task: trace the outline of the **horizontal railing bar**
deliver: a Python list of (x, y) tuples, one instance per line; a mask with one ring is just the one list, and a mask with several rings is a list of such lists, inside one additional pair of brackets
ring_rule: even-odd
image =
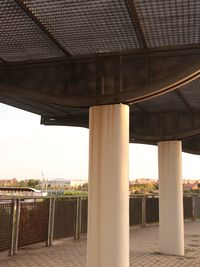
[(75, 199), (81, 196), (9, 196), (9, 197), (7, 196), (3, 197), (5, 196), (1, 197), (0, 196), (0, 201), (2, 200), (6, 200), (21, 199), (53, 199), (51, 198), (60, 199), (70, 199), (74, 198)]
[[(70, 196), (70, 195), (68, 196), (0, 196), (0, 200), (5, 200), (22, 199), (51, 199), (53, 198), (58, 199), (79, 198), (86, 199), (89, 197), (85, 196), (78, 196), (74, 195)], [(129, 197), (131, 198), (144, 197), (149, 197), (160, 196), (157, 194), (138, 194), (134, 195), (130, 195)], [(182, 195), (185, 197), (196, 196), (200, 196), (200, 193), (195, 193), (189, 194), (191, 193), (187, 193)]]
[[(26, 199), (24, 200), (32, 199), (36, 200), (43, 199), (76, 199), (82, 197), (80, 198), (85, 199), (89, 198), (86, 196), (74, 195), (70, 196), (71, 195), (67, 196), (0, 196), (0, 203), (3, 200), (8, 200), (19, 199), (21, 200)], [(137, 194), (135, 195), (129, 195), (129, 198), (135, 198), (144, 197), (148, 198), (155, 197), (159, 197), (159, 194)], [(186, 197), (199, 196), (200, 198), (200, 193), (184, 193), (183, 196)]]

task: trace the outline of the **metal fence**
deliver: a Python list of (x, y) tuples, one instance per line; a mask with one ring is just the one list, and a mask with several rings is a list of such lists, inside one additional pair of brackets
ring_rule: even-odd
[(39, 242), (46, 241), (46, 237), (48, 232), (49, 210), (49, 200), (43, 201), (39, 200), (38, 202), (37, 198), (34, 202), (21, 202), (20, 205), (20, 209), (19, 230), (19, 234), (18, 247), (20, 247), (31, 244)]
[(11, 245), (12, 233), (13, 212), (13, 204), (8, 202), (4, 202), (0, 204), (0, 250), (7, 250), (9, 249)]
[[(88, 205), (87, 198), (83, 197), (76, 197), (33, 197), (7, 198), (0, 199), (0, 251), (9, 250), (9, 254), (12, 255), (17, 254), (18, 248), (43, 241), (46, 246), (52, 245), (53, 240), (68, 237), (80, 238), (81, 234), (87, 232), (87, 209)], [(159, 200), (157, 195), (142, 195), (140, 196), (136, 195), (130, 197), (130, 226), (138, 225), (145, 226), (146, 224), (158, 222), (159, 218)], [(192, 195), (183, 197), (184, 211), (184, 218), (193, 220), (200, 219), (200, 195)]]
[(143, 208), (142, 206), (144, 202), (144, 197), (131, 197), (129, 201), (129, 207), (130, 221), (130, 225), (136, 225), (143, 224), (145, 219), (144, 216), (144, 212), (142, 215)]
[(53, 232), (53, 239), (57, 239), (67, 237), (74, 236), (75, 232), (76, 213), (77, 207), (77, 202), (80, 198), (66, 198), (68, 199), (64, 199), (56, 200), (55, 203), (54, 227)]

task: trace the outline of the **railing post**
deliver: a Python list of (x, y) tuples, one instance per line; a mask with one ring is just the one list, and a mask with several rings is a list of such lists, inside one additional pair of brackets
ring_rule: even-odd
[(76, 240), (80, 238), (79, 233), (79, 221), (80, 205), (80, 197), (77, 197), (76, 202), (76, 209), (75, 224), (75, 228), (74, 239)]
[(49, 214), (48, 227), (48, 231), (46, 244), (47, 248), (49, 246), (51, 246), (51, 227), (52, 213), (52, 198), (50, 198), (49, 201)]
[(79, 222), (78, 233), (78, 238), (79, 240), (81, 236), (82, 224), (82, 199), (80, 196), (79, 201), (79, 219), (78, 224)]
[(144, 195), (142, 195), (142, 222), (141, 226), (144, 227), (146, 226), (146, 196)]
[(21, 203), (20, 199), (17, 199), (16, 202), (16, 217), (15, 232), (14, 248), (14, 255), (16, 255), (18, 251), (18, 247), (19, 233), (20, 220), (21, 208)]
[(11, 256), (15, 255), (14, 254), (15, 238), (16, 222), (16, 214), (17, 206), (16, 199), (13, 199), (12, 202), (12, 229), (11, 240), (11, 244), (9, 254)]
[(196, 197), (194, 194), (192, 197), (192, 221), (195, 221), (196, 219), (196, 209), (195, 205), (196, 201)]
[(50, 247), (53, 243), (53, 239), (54, 231), (54, 226), (55, 212), (55, 206), (56, 198), (54, 198), (56, 197), (52, 198), (52, 212), (51, 216), (52, 214), (51, 219), (51, 227), (50, 242)]

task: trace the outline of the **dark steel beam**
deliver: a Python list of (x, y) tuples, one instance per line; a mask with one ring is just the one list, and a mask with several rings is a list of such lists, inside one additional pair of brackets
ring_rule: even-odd
[[(167, 140), (181, 139), (181, 140), (195, 135), (200, 134), (200, 129), (199, 112), (190, 112), (177, 112), (153, 113), (135, 112), (131, 113), (130, 118), (130, 142), (138, 142), (149, 143)], [(41, 124), (52, 125), (85, 127), (88, 128), (89, 120), (89, 116), (88, 112), (86, 112), (79, 114), (75, 112), (71, 115), (63, 117), (53, 116), (42, 116)]]
[(9, 105), (16, 108), (25, 110), (26, 111), (39, 115), (46, 113), (48, 113), (47, 111), (43, 109), (38, 107), (39, 106), (35, 107), (35, 106), (31, 104), (18, 99), (14, 97), (1, 95), (0, 98), (0, 102), (4, 104)]
[(62, 110), (64, 109), (58, 108), (61, 106), (56, 106), (52, 104), (45, 102), (43, 102), (39, 104), (43, 104), (45, 107), (49, 108), (48, 107), (53, 110), (55, 111), (53, 112), (57, 112), (64, 115), (69, 115), (69, 112)]
[(28, 66), (26, 67), (31, 66), (31, 67), (37, 65), (39, 66), (44, 65), (49, 65), (65, 63), (69, 63), (72, 61), (77, 62), (75, 63), (86, 61), (96, 61), (100, 59), (100, 58), (104, 59), (109, 57), (118, 56), (133, 56), (136, 58), (140, 58), (145, 56), (145, 58), (161, 57), (176, 56), (182, 56), (195, 54), (199, 55), (200, 53), (200, 47), (195, 45), (190, 45), (192, 46), (187, 46), (173, 47), (166, 49), (167, 48), (145, 49), (129, 50), (125, 51), (111, 52), (95, 54), (84, 55), (65, 57), (58, 57), (50, 59), (39, 59), (33, 60), (29, 62), (25, 61), (10, 62), (6, 62), (6, 67), (8, 68), (13, 67)]
[[(198, 155), (200, 154), (200, 135), (196, 135), (198, 136), (193, 136), (189, 138), (183, 139), (182, 142), (182, 151), (188, 153)], [(146, 141), (141, 139), (136, 141), (135, 139), (130, 137), (129, 139), (130, 143), (144, 144), (149, 145), (157, 145), (157, 142)]]
[(44, 25), (37, 17), (27, 6), (22, 0), (14, 0), (21, 8), (34, 22), (50, 39), (65, 55), (69, 57), (71, 55), (58, 41), (54, 36)]
[(175, 91), (174, 89), (174, 91), (177, 95), (179, 98), (184, 104), (188, 109), (192, 109), (191, 105), (190, 105), (186, 99), (177, 88)]
[[(24, 65), (18, 68), (10, 67), (1, 68), (0, 75), (5, 78), (0, 82), (0, 92), (6, 94), (10, 94), (41, 102), (45, 102), (57, 105), (83, 107), (88, 107), (94, 105), (98, 105), (120, 103), (135, 104), (178, 88), (187, 84), (195, 79), (200, 77), (200, 55), (194, 55), (171, 57), (145, 58), (136, 58), (127, 55), (121, 58), (121, 65), (116, 68), (116, 62), (120, 61), (114, 57), (107, 58), (103, 58), (102, 63), (106, 79), (98, 82), (97, 76), (101, 78), (101, 68), (99, 69), (95, 60), (88, 60), (76, 61), (70, 61), (69, 63), (41, 65)], [(121, 67), (121, 80), (115, 78)], [(144, 71), (145, 65), (145, 60), (149, 60), (148, 64), (149, 68)], [(104, 84), (106, 91), (98, 90), (102, 88), (102, 82)], [(175, 73), (174, 69), (178, 69)]]
[(124, 0), (127, 7), (128, 12), (132, 23), (137, 35), (139, 41), (141, 46), (146, 49), (148, 48), (142, 28), (140, 24), (136, 9), (134, 5), (134, 0)]
[(137, 103), (133, 105), (135, 106), (141, 111), (146, 112), (146, 109), (144, 107), (143, 108), (141, 104)]
[(7, 61), (0, 56), (0, 62), (3, 62), (4, 65), (6, 62)]
[(89, 120), (89, 119), (88, 115), (78, 116), (76, 114), (74, 115), (63, 117), (54, 117), (56, 116), (49, 117), (45, 116), (41, 116), (41, 121), (40, 123), (45, 125), (54, 126), (66, 126), (81, 127), (88, 128)]
[(59, 116), (63, 117), (64, 116), (69, 116), (70, 114), (70, 112), (64, 110), (58, 107), (54, 107), (56, 106), (51, 104), (45, 102), (45, 103), (37, 101), (38, 102), (36, 102), (23, 98), (20, 97), (20, 99), (14, 96), (6, 96), (2, 94), (1, 96), (0, 94), (0, 102), (17, 107), (17, 108), (26, 109), (26, 111), (32, 112), (38, 114), (38, 115), (47, 114), (51, 114), (51, 116)]
[(200, 153), (200, 135), (195, 135), (197, 136), (193, 136), (182, 140), (183, 151), (185, 152), (199, 155)]
[(157, 91), (158, 92), (154, 92), (150, 95), (152, 96), (146, 97), (147, 96), (142, 96), (134, 100), (129, 102), (129, 105), (134, 104), (136, 103), (145, 101), (163, 94), (174, 90), (182, 86), (183, 86), (188, 83), (191, 82), (196, 79), (200, 77), (200, 71), (196, 71), (198, 72), (192, 74), (190, 77), (186, 77), (184, 81), (185, 82), (179, 81), (177, 83), (169, 85), (171, 86), (167, 88), (169, 89), (163, 89), (163, 90), (159, 92)]
[(200, 134), (200, 123), (199, 118), (200, 112), (178, 111), (170, 112), (162, 112), (158, 113), (146, 112), (134, 113), (130, 115), (130, 136), (136, 140), (141, 140), (149, 142), (156, 141), (160, 141), (178, 139), (184, 139), (188, 137)]

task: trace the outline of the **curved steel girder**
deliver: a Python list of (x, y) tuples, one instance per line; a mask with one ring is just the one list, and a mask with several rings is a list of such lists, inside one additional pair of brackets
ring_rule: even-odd
[[(200, 122), (199, 118), (200, 116), (200, 112), (194, 112), (176, 112), (154, 113), (145, 113), (135, 112), (130, 118), (130, 142), (135, 142), (150, 143), (155, 143), (159, 141), (172, 140), (176, 139), (181, 140), (185, 139), (192, 136), (200, 134)], [(42, 124), (51, 125), (60, 125), (73, 126), (88, 127), (88, 112), (84, 112), (83, 114), (70, 114), (67, 116), (59, 117), (42, 117), (41, 122)]]
[[(200, 155), (200, 136), (195, 136), (184, 140), (182, 140), (182, 150), (183, 152), (198, 155)], [(130, 143), (140, 144), (153, 145), (157, 146), (157, 142), (149, 142), (130, 140)]]
[(173, 111), (171, 112), (153, 113), (135, 112), (130, 118), (130, 138), (133, 140), (139, 140), (145, 142), (154, 142), (161, 141), (179, 139), (177, 140), (182, 140), (189, 137), (200, 134), (200, 112), (192, 111), (183, 111), (179, 112)]
[[(178, 114), (177, 112), (171, 112), (171, 114), (164, 113), (160, 115), (165, 122), (162, 126), (160, 132), (164, 129), (169, 136), (161, 135), (160, 137), (157, 133), (157, 140), (151, 140), (152, 132), (148, 139), (143, 133), (139, 135), (138, 132), (142, 132), (142, 126), (144, 131), (146, 130), (143, 124), (147, 122), (142, 121), (138, 126), (137, 122), (141, 117), (136, 112), (131, 116), (130, 139), (129, 138), (130, 143), (136, 143), (156, 145), (158, 140), (163, 140), (182, 139), (183, 143), (183, 151), (194, 154), (200, 154), (200, 120), (198, 120), (200, 112), (196, 112), (190, 113), (186, 112), (182, 112)], [(23, 109), (32, 112), (36, 113), (37, 109), (39, 114), (45, 113), (50, 115), (48, 116), (41, 116), (41, 123), (47, 125), (61, 125), (83, 127), (88, 127), (88, 122), (89, 118), (88, 113), (88, 109), (67, 108), (64, 112), (58, 111), (59, 116), (57, 117), (53, 116), (54, 111), (54, 107), (50, 106), (50, 108), (45, 108), (45, 104), (31, 102), (27, 103), (25, 99), (20, 99), (20, 101), (10, 98), (0, 98), (0, 102), (14, 106), (18, 108), (23, 105)], [(150, 120), (150, 124), (154, 122), (160, 118), (158, 112), (154, 118), (154, 114)], [(150, 133), (152, 131), (156, 132), (158, 126), (153, 128), (153, 123), (149, 129)], [(174, 122), (169, 123), (168, 120), (170, 117), (174, 118)], [(133, 120), (132, 119), (134, 115), (137, 119)], [(166, 131), (166, 125), (168, 125), (168, 130)], [(138, 133), (135, 135), (134, 129)], [(196, 135), (191, 137), (186, 136)], [(185, 119), (187, 123), (185, 125)], [(150, 126), (148, 124), (147, 128)]]
[[(200, 154), (200, 120), (197, 118), (200, 116), (200, 112), (196, 112), (193, 114), (187, 114), (183, 112), (184, 113), (180, 114), (175, 113), (170, 115), (171, 114), (162, 114), (165, 118), (165, 122), (164, 127), (169, 126), (168, 130), (165, 135), (158, 135), (158, 132), (156, 138), (152, 137), (152, 135), (146, 136), (144, 132), (140, 135), (135, 133), (139, 128), (137, 122), (133, 120), (130, 129), (130, 133), (129, 142), (132, 143), (146, 144), (153, 145), (157, 145), (157, 141), (176, 140), (182, 140), (182, 147), (183, 151), (188, 153), (195, 154)], [(64, 125), (69, 126), (88, 127), (88, 114), (86, 111), (82, 116), (73, 114), (62, 118), (42, 117), (41, 119), (41, 123), (47, 125)], [(168, 123), (169, 116), (174, 117), (174, 122), (169, 124)], [(149, 129), (149, 132), (152, 128), (155, 133), (158, 127), (153, 128), (153, 124)], [(187, 117), (188, 117), (187, 124), (183, 124)], [(160, 132), (164, 130), (162, 125)], [(136, 118), (138, 116), (135, 114)], [(178, 124), (174, 126), (173, 124)], [(150, 126), (148, 124), (147, 128)], [(136, 120), (140, 118), (138, 117)]]
[(37, 101), (47, 101), (54, 104), (60, 105), (82, 107), (87, 107), (97, 105), (119, 103), (131, 103), (140, 102), (175, 89), (199, 77), (200, 75), (200, 54), (193, 55), (176, 55), (165, 56), (143, 57), (132, 55), (128, 55), (78, 61), (74, 59), (71, 63), (47, 64), (32, 65), (2, 68), (0, 71), (0, 93), (9, 96), (22, 96)]
[(89, 128), (89, 119), (88, 115), (75, 115), (69, 114), (68, 116), (56, 118), (57, 117), (49, 117), (41, 116), (41, 124), (55, 126), (69, 126), (80, 127)]
[[(198, 155), (200, 155), (200, 135), (196, 135), (198, 136), (193, 136), (189, 138), (182, 140), (182, 150), (183, 152)], [(142, 144), (153, 145), (157, 145), (157, 142), (150, 142), (138, 141), (130, 140), (130, 143)]]
[(190, 153), (193, 154), (200, 155), (200, 135), (196, 135), (198, 136), (195, 136), (188, 138), (184, 140), (183, 140), (182, 144), (182, 148), (184, 152)]

